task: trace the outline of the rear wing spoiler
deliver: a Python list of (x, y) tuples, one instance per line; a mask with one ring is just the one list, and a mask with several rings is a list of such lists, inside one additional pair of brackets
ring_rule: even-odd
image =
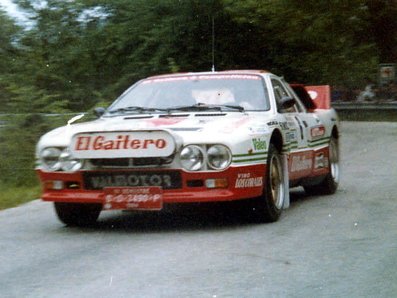
[(306, 86), (301, 84), (290, 84), (291, 88), (293, 89), (307, 109), (311, 111), (318, 109), (331, 109), (331, 89), (329, 85), (310, 86)]
[(314, 102), (316, 106), (317, 109), (331, 109), (331, 89), (329, 85), (321, 85), (319, 86), (305, 86), (305, 88)]

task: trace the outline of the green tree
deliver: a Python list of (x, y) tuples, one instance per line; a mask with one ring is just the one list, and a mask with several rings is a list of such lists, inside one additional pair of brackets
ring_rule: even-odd
[(0, 29), (1, 27), (0, 36), (0, 112), (4, 112), (8, 110), (8, 108), (10, 101), (10, 95), (7, 89), (9, 79), (11, 75), (17, 71), (16, 65), (17, 61), (20, 57), (18, 48), (16, 45), (21, 29), (15, 24), (11, 18), (6, 15), (4, 11), (0, 10)]
[(385, 63), (391, 63), (389, 62), (397, 63), (397, 1), (381, 0), (365, 0), (365, 6), (368, 11), (368, 15), (365, 34), (362, 35), (362, 39), (368, 42), (375, 42), (379, 53), (379, 61)]
[(270, 68), (276, 72), (285, 75), (290, 80), (312, 83), (326, 83), (336, 85), (342, 84), (351, 86), (373, 73), (378, 62), (377, 48), (374, 43), (369, 40), (362, 40), (362, 36), (366, 33), (366, 22), (368, 18), (368, 11), (365, 1), (361, 0), (343, 1), (307, 1), (288, 0), (278, 1), (256, 1), (250, 0), (243, 3), (229, 0), (225, 0), (228, 11), (233, 15), (235, 20), (241, 23), (254, 24), (259, 34), (258, 38), (266, 45), (264, 49), (267, 62)]

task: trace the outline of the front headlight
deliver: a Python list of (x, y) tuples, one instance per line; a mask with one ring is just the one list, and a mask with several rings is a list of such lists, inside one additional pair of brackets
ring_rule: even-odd
[(81, 160), (72, 158), (71, 154), (70, 154), (69, 150), (65, 149), (61, 154), (59, 159), (61, 164), (61, 169), (64, 171), (76, 171), (82, 168), (82, 162)]
[(214, 145), (209, 147), (207, 151), (208, 165), (212, 168), (216, 170), (220, 170), (224, 169), (228, 167), (231, 161), (231, 155), (230, 151), (226, 146), (220, 145)]
[(39, 158), (42, 165), (47, 171), (57, 171), (61, 170), (66, 171), (75, 171), (79, 170), (82, 166), (82, 160), (73, 159), (68, 150), (66, 149), (62, 151), (61, 149), (53, 147), (49, 147), (41, 151)]
[(56, 148), (46, 148), (40, 152), (40, 160), (45, 169), (49, 171), (58, 171), (61, 167), (61, 163), (59, 159), (60, 156), (62, 152), (60, 149)]
[(183, 168), (189, 171), (197, 171), (202, 169), (204, 162), (204, 155), (202, 150), (199, 146), (193, 145), (188, 145), (181, 150), (180, 157), (180, 161)]

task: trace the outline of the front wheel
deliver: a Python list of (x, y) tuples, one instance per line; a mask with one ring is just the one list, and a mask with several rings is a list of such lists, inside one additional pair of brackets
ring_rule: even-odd
[(278, 220), (281, 214), (284, 203), (286, 189), (284, 181), (285, 179), (284, 175), (282, 157), (280, 153), (273, 144), (270, 144), (268, 153), (266, 174), (264, 178), (265, 189), (262, 196), (254, 199), (254, 205), (253, 209), (254, 215), (254, 219), (259, 222), (274, 222)]
[(94, 224), (97, 220), (102, 209), (102, 204), (92, 204), (70, 203), (65, 203), (55, 202), (54, 207), (57, 215), (60, 221), (69, 226), (86, 226)]

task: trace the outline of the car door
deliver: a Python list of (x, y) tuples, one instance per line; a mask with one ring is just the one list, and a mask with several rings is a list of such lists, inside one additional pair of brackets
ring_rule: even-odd
[(283, 114), (283, 115), (287, 121), (288, 130), (286, 133), (286, 140), (289, 144), (290, 152), (288, 161), (290, 180), (295, 180), (311, 174), (313, 165), (313, 153), (310, 149), (308, 143), (310, 128), (312, 125), (312, 118), (306, 116), (306, 111), (294, 94), (282, 81), (274, 77), (271, 81), (273, 91), (276, 103), (280, 103), (282, 98), (286, 96), (295, 98), (296, 102), (294, 106), (286, 110), (281, 108), (278, 104), (278, 113)]
[(279, 79), (272, 79), (271, 81), (277, 106), (278, 113), (283, 114), (283, 115), (287, 121), (289, 132), (287, 136), (287, 141), (291, 141), (293, 149), (302, 149), (307, 147), (307, 142), (306, 133), (304, 129), (304, 124), (300, 117), (299, 108), (296, 104), (292, 107), (286, 110), (281, 109), (279, 105), (283, 97), (291, 97), (293, 96)]
[[(315, 150), (320, 146), (325, 144), (323, 142), (327, 140), (326, 135), (326, 131), (325, 126), (321, 119), (317, 115), (314, 111), (316, 105), (308, 103), (304, 104), (300, 97), (294, 92), (295, 90), (285, 82), (284, 82), (287, 88), (291, 93), (295, 95), (296, 101), (298, 105), (302, 107), (301, 111), (299, 113), (299, 117), (303, 123), (308, 146), (310, 149)], [(305, 107), (309, 104), (310, 108)], [(311, 99), (310, 98), (305, 100), (307, 101)], [(305, 96), (303, 93), (301, 96)]]

